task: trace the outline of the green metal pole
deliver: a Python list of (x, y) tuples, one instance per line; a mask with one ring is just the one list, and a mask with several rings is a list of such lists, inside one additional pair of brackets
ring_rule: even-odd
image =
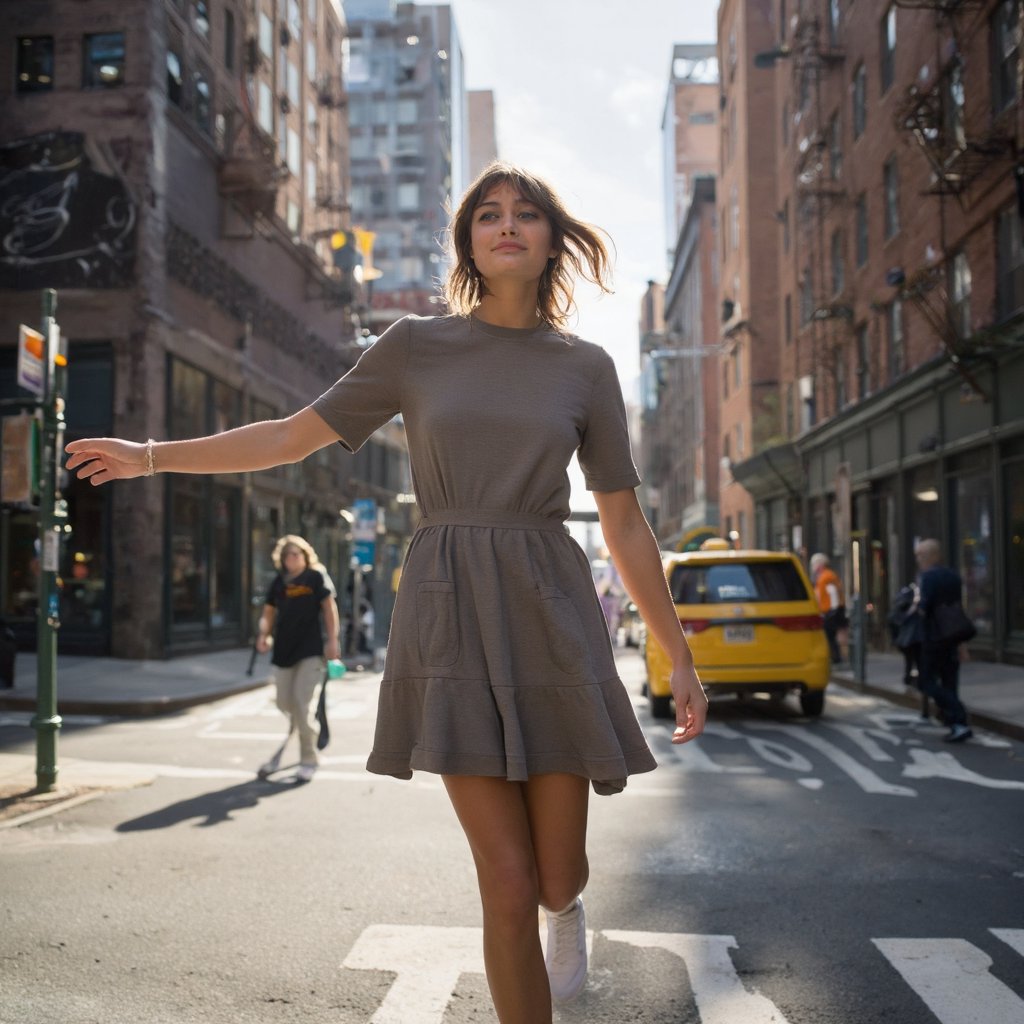
[(59, 626), (59, 599), (57, 588), (60, 542), (59, 526), (55, 519), (56, 475), (58, 462), (57, 443), (63, 419), (60, 396), (56, 392), (53, 363), (57, 342), (56, 314), (57, 294), (54, 289), (43, 289), (41, 333), (44, 339), (43, 393), (39, 477), (40, 500), (39, 513), (39, 586), (37, 640), (37, 711), (31, 723), (37, 733), (36, 789), (41, 793), (55, 789), (58, 771), (57, 758), (57, 737), (62, 721), (57, 711), (56, 668), (56, 632)]

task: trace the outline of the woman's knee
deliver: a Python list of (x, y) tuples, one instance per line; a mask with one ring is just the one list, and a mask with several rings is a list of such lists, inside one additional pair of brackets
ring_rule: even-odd
[(539, 894), (536, 870), (532, 865), (516, 862), (508, 862), (501, 864), (477, 865), (482, 904), (486, 914), (505, 921), (536, 920)]
[(538, 895), (540, 905), (549, 910), (560, 911), (570, 905), (585, 887), (589, 876), (589, 866), (585, 854), (581, 861), (574, 858), (569, 862), (554, 866), (542, 867), (539, 872)]

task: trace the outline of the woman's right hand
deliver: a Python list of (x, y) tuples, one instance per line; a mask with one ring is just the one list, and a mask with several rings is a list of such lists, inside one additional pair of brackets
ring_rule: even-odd
[(64, 447), (69, 456), (65, 467), (70, 471), (76, 471), (77, 478), (89, 480), (93, 487), (116, 479), (129, 479), (145, 475), (147, 467), (146, 444), (111, 438), (73, 440)]

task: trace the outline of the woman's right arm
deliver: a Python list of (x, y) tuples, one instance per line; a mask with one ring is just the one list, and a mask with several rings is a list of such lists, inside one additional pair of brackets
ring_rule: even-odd
[[(152, 443), (154, 471), (201, 474), (249, 472), (300, 461), (316, 451), (338, 440), (338, 435), (310, 406), (285, 419), (259, 422), (211, 436), (187, 440)], [(69, 470), (76, 470), (79, 478), (88, 479), (94, 486), (118, 479), (129, 479), (147, 474), (147, 444), (109, 438), (73, 440), (65, 448), (69, 455), (66, 465)]]

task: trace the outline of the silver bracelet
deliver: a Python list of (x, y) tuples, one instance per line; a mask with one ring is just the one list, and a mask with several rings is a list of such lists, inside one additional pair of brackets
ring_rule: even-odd
[(153, 446), (155, 441), (151, 437), (146, 444), (146, 476), (154, 476), (156, 471)]

